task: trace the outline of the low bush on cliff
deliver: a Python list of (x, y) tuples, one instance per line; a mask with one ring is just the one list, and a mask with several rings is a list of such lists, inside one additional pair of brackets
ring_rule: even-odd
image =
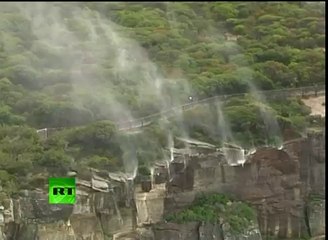
[(138, 170), (138, 174), (141, 176), (150, 176), (151, 174), (151, 173), (148, 167), (144, 166), (139, 166)]
[(308, 198), (308, 200), (312, 203), (323, 203), (321, 202), (325, 200), (325, 198), (324, 194), (310, 194)]
[(182, 223), (195, 221), (202, 222), (217, 223), (220, 225), (225, 224), (229, 225), (232, 233), (241, 233), (249, 227), (255, 219), (256, 217), (255, 211), (249, 206), (245, 203), (235, 201), (227, 196), (222, 194), (212, 194), (208, 195), (203, 195), (196, 199), (194, 203), (189, 207), (179, 212), (165, 216), (165, 220), (171, 222)]
[(17, 189), (17, 183), (15, 177), (11, 175), (6, 171), (4, 170), (0, 170), (0, 190), (2, 190), (8, 193), (11, 193), (16, 191)]

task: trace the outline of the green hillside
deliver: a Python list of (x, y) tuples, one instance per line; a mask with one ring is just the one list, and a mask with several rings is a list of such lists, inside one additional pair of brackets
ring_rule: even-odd
[[(5, 191), (14, 192), (19, 188), (37, 185), (50, 174), (63, 175), (70, 166), (85, 165), (112, 171), (124, 170), (123, 163), (132, 159), (138, 159), (141, 165), (162, 158), (162, 147), (167, 146), (167, 131), (159, 124), (153, 125), (140, 134), (125, 136), (118, 132), (113, 122), (145, 116), (187, 101), (189, 94), (197, 99), (222, 94), (247, 92), (252, 84), (263, 90), (319, 85), (325, 84), (325, 6), (321, 3), (289, 2), (270, 3), (260, 2), (249, 3), (231, 2), (187, 3), (182, 2), (162, 3), (96, 3), (92, 2), (74, 3), (4, 3), (0, 5), (0, 181)], [(264, 144), (266, 136), (257, 102), (254, 98), (233, 99), (223, 106), (223, 111), (230, 123), (235, 139), (247, 146)], [(297, 99), (269, 103), (282, 129), (291, 129), (301, 132), (311, 124), (308, 109)], [(198, 108), (193, 111), (184, 113), (184, 124), (190, 136), (218, 144), (223, 142), (211, 127), (217, 120), (210, 109)], [(36, 129), (69, 127), (44, 141), (36, 134)], [(175, 118), (170, 124), (173, 134), (182, 134), (179, 119)]]

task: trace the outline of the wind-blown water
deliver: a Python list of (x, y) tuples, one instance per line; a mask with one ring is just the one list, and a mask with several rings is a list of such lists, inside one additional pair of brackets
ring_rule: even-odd
[(231, 131), (230, 125), (226, 119), (223, 113), (222, 109), (222, 105), (221, 101), (217, 101), (216, 104), (217, 123), (217, 128), (221, 137), (222, 141), (226, 143), (228, 142), (235, 143), (235, 141), (233, 138)]
[[(73, 87), (67, 98), (77, 106), (90, 109), (90, 105), (97, 109), (93, 114), (93, 120), (109, 119), (123, 126), (126, 121), (130, 121), (148, 114), (169, 109), (173, 106), (179, 106), (188, 101), (188, 97), (194, 95), (186, 79), (181, 78), (171, 79), (163, 75), (161, 67), (154, 64), (149, 58), (145, 50), (134, 40), (126, 37), (121, 33), (129, 30), (102, 18), (98, 13), (87, 8), (82, 9), (76, 4), (63, 5), (50, 3), (43, 3), (15, 4), (31, 23), (33, 33), (39, 41), (57, 54), (58, 60), (54, 63), (44, 63), (38, 67), (46, 71), (68, 70), (71, 74), (67, 81)], [(248, 84), (251, 94), (262, 104), (258, 104), (268, 138), (268, 145), (270, 137), (277, 136), (273, 144), (278, 147), (282, 146), (279, 126), (270, 108), (266, 107), (265, 97), (259, 94), (255, 86), (252, 82), (252, 72), (239, 67), (240, 77)], [(119, 139), (125, 171), (130, 179), (134, 179), (137, 173), (138, 165), (136, 143), (128, 137)], [(222, 142), (227, 143), (238, 144), (233, 137), (229, 124), (229, 120), (225, 119), (220, 101), (216, 105), (217, 124), (216, 129), (219, 133)], [(69, 25), (61, 11), (68, 6), (72, 13), (72, 19), (82, 23), (85, 28), (86, 36), (82, 37), (70, 30)], [(190, 129), (186, 128), (183, 109), (176, 108), (174, 121), (180, 132), (181, 138), (190, 139)], [(159, 121), (161, 129), (167, 133), (168, 139), (168, 147), (170, 151), (169, 162), (174, 161), (173, 148), (173, 133), (167, 120), (166, 124)], [(167, 11), (168, 25), (172, 24), (171, 31), (176, 31), (179, 24), (176, 20), (180, 17), (174, 13), (171, 3), (167, 3)], [(225, 156), (240, 162), (243, 158), (243, 149), (235, 150), (229, 150), (226, 145), (225, 153), (235, 157)], [(92, 62), (86, 65), (83, 59), (90, 55)], [(185, 148), (189, 149), (189, 145), (185, 142)], [(235, 45), (236, 51), (240, 48)], [(134, 86), (129, 89), (125, 86)], [(139, 109), (139, 106), (148, 106)], [(240, 151), (237, 155), (236, 151)]]
[(253, 71), (247, 67), (240, 67), (237, 71), (237, 75), (246, 83), (249, 89), (251, 96), (255, 98), (257, 105), (259, 108), (262, 119), (265, 127), (266, 140), (268, 145), (272, 145), (278, 148), (282, 146), (282, 137), (279, 125), (271, 107), (270, 108), (268, 104), (264, 95), (258, 90), (256, 86), (253, 82)]
[(154, 188), (155, 182), (154, 176), (154, 172), (155, 168), (153, 167), (150, 168), (151, 180), (151, 184), (152, 188)]
[(122, 225), (123, 225), (123, 221), (120, 210), (119, 209), (115, 195), (115, 193), (113, 189), (110, 189), (111, 194), (115, 209), (118, 219), (118, 222)]
[(170, 154), (170, 161), (171, 163), (174, 159), (174, 140), (171, 132), (169, 132), (168, 135), (168, 147)]
[(225, 156), (227, 161), (230, 166), (236, 166), (241, 164), (242, 165), (244, 164), (246, 160), (245, 155), (245, 150), (238, 146), (228, 145), (227, 143), (227, 145), (223, 147), (223, 151), (224, 155)]
[(166, 165), (168, 176), (168, 180), (171, 181), (171, 174), (170, 165), (172, 161), (173, 163), (174, 159), (174, 140), (171, 132), (169, 130), (168, 137), (168, 144), (169, 156), (168, 160), (166, 157)]
[(268, 106), (264, 96), (257, 90), (255, 86), (252, 82), (248, 82), (249, 88), (250, 86), (250, 91), (252, 95), (261, 104), (258, 104), (260, 111), (261, 116), (264, 122), (265, 127), (265, 131), (267, 135), (267, 137), (268, 145), (272, 145), (275, 147), (280, 148), (283, 144), (280, 128), (276, 118), (273, 113), (271, 108), (269, 107)]
[(170, 164), (171, 162), (167, 160), (166, 163), (167, 172), (168, 176), (168, 180), (170, 183), (172, 179), (171, 178), (172, 173), (171, 175)]
[[(61, 71), (68, 70), (71, 74), (66, 82), (72, 86), (67, 99), (73, 102), (77, 106), (97, 109), (93, 117), (97, 120), (104, 119), (109, 119), (117, 122), (119, 126), (125, 126), (125, 122), (133, 120), (138, 117), (167, 109), (174, 105), (179, 105), (187, 100), (191, 92), (188, 83), (185, 79), (167, 79), (161, 73), (161, 69), (150, 61), (145, 50), (141, 48), (137, 42), (124, 36), (117, 30), (127, 30), (102, 17), (98, 13), (87, 8), (80, 8), (78, 4), (73, 3), (65, 4), (44, 3), (18, 4), (14, 3), (31, 23), (33, 33), (39, 41), (54, 49), (58, 52), (58, 64), (48, 63), (43, 66), (44, 71), (52, 70), (61, 65), (57, 70)], [(124, 154), (123, 158), (126, 171), (133, 177), (137, 169), (136, 158), (135, 154), (129, 149), (133, 143), (126, 147), (126, 143), (122, 142), (121, 147)], [(63, 14), (67, 8), (72, 14), (71, 18), (83, 24), (86, 35), (82, 37), (70, 29), (67, 19)], [(134, 109), (137, 106), (144, 106), (149, 105), (144, 111), (143, 115)], [(183, 116), (181, 112), (176, 119), (183, 127)], [(187, 129), (182, 128), (183, 136), (188, 136)], [(84, 63), (86, 56), (89, 64)], [(127, 89), (127, 85), (135, 87)], [(166, 125), (161, 128), (167, 129)], [(129, 161), (127, 156), (132, 157)]]
[(126, 207), (131, 207), (132, 200), (133, 202), (134, 200), (134, 179), (129, 179), (125, 182), (126, 194)]

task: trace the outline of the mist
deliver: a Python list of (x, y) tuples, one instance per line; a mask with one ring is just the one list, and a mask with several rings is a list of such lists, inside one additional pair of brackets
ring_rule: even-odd
[[(41, 44), (57, 57), (41, 63), (35, 68), (54, 74), (59, 80), (58, 73), (65, 70), (69, 72), (69, 76), (64, 77), (54, 84), (64, 84), (68, 87), (62, 95), (62, 99), (82, 108), (93, 109), (93, 120), (112, 120), (120, 128), (127, 122), (155, 113), (161, 112), (186, 103), (189, 96), (196, 96), (188, 80), (182, 77), (171, 79), (162, 74), (163, 70), (150, 60), (147, 51), (140, 46), (132, 37), (128, 37), (129, 29), (118, 25), (111, 21), (102, 17), (99, 13), (86, 7), (81, 8), (79, 3), (47, 3), (37, 2), (33, 3), (10, 3), (18, 8), (31, 24), (31, 30), (37, 43)], [(279, 126), (272, 113), (265, 107), (266, 103), (264, 96), (259, 95), (258, 90), (252, 79), (252, 74), (245, 63), (235, 62), (230, 58), (231, 63), (235, 64), (238, 70), (249, 70), (247, 75), (239, 75), (246, 83), (251, 94), (260, 102), (259, 106), (268, 136), (280, 136)], [(228, 119), (224, 116), (223, 103), (217, 103), (213, 114), (216, 115), (216, 123), (211, 126), (208, 132), (219, 132), (221, 141), (235, 143)], [(225, 30), (211, 26), (207, 26), (203, 34), (207, 36), (207, 40), (212, 42), (235, 53), (243, 56), (241, 47), (237, 43), (233, 43), (224, 39)], [(135, 176), (138, 163), (135, 146), (129, 137), (120, 139), (126, 173)], [(191, 131), (185, 124), (184, 114), (182, 108), (175, 108), (175, 115), (174, 120), (182, 137), (188, 139)], [(174, 29), (179, 23), (171, 5), (176, 3), (166, 3), (167, 11), (166, 15), (169, 27)], [(169, 148), (175, 145), (169, 125), (171, 120), (167, 119), (159, 122), (160, 127), (167, 135)], [(41, 50), (32, 45), (32, 49), (36, 54), (45, 50)], [(161, 118), (167, 118), (164, 112)], [(68, 21), (67, 15), (71, 15)], [(201, 120), (197, 124), (202, 124)]]
[[(44, 71), (67, 70), (71, 75), (63, 82), (72, 89), (63, 98), (77, 106), (94, 109), (94, 118), (99, 120), (108, 119), (114, 121), (119, 127), (121, 123), (132, 121), (136, 118), (159, 112), (184, 103), (192, 91), (186, 79), (166, 79), (155, 64), (148, 58), (147, 52), (134, 40), (118, 33), (125, 29), (101, 17), (99, 13), (86, 8), (80, 8), (78, 3), (48, 3), (36, 2), (34, 3), (13, 3), (30, 22), (32, 31), (36, 42), (40, 42), (49, 49), (56, 51), (57, 59), (43, 64)], [(121, 142), (124, 164), (128, 173), (135, 176), (137, 162), (134, 145), (126, 138), (120, 138), (127, 142)], [(184, 130), (182, 113), (178, 112), (178, 121)], [(84, 34), (77, 35), (73, 28), (79, 28)], [(69, 21), (66, 17), (68, 13), (72, 15), (73, 20)], [(162, 129), (167, 129), (167, 125), (163, 124)], [(189, 135), (184, 131), (184, 137)]]

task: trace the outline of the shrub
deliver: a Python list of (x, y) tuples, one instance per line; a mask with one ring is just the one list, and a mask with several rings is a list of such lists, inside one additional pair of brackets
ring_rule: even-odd
[(98, 169), (107, 170), (113, 172), (120, 169), (119, 168), (120, 165), (117, 159), (113, 158), (103, 157), (105, 156), (100, 156), (95, 155), (82, 162), (84, 164), (90, 167)]
[[(230, 197), (223, 194), (211, 194), (207, 195), (203, 194), (203, 195), (197, 198), (191, 206), (179, 212), (172, 214), (166, 215), (165, 220), (180, 223), (190, 222), (195, 221), (202, 221), (212, 223), (220, 223), (218, 224), (227, 223), (230, 225), (232, 233), (241, 233), (244, 231), (255, 221), (256, 217), (255, 211), (249, 206), (245, 203), (235, 201)], [(223, 222), (222, 222), (218, 219), (223, 219)]]
[(138, 170), (138, 174), (141, 176), (150, 176), (151, 174), (151, 173), (148, 167), (144, 166), (139, 166)]

